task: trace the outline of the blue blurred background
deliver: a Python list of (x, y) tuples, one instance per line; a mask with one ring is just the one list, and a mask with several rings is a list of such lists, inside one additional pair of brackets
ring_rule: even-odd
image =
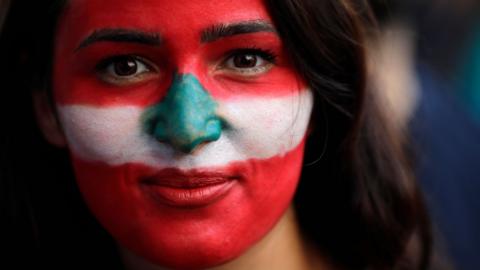
[(435, 229), (435, 247), (438, 251), (436, 259), (450, 266), (446, 269), (480, 270), (480, 7), (480, 0), (370, 0), (379, 19), (380, 31), (377, 36), (372, 34), (370, 45), (371, 55), (372, 81), (392, 120), (396, 122), (398, 127), (409, 133), (415, 155), (416, 174), (423, 189)]

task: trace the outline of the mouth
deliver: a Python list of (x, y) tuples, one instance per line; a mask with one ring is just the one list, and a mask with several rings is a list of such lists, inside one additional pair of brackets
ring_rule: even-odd
[(176, 169), (165, 169), (152, 176), (141, 179), (140, 183), (141, 189), (149, 198), (160, 204), (178, 208), (194, 208), (205, 207), (218, 201), (225, 197), (241, 177), (224, 172), (190, 171), (187, 172)]

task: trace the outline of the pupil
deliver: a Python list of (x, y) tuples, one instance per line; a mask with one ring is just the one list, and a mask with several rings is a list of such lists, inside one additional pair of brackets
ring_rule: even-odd
[(234, 61), (235, 66), (241, 68), (250, 68), (255, 67), (257, 63), (257, 59), (256, 56), (249, 54), (245, 54), (247, 55), (239, 55), (235, 56)]
[(115, 62), (114, 66), (115, 72), (117, 75), (122, 76), (129, 76), (135, 74), (137, 71), (137, 65), (135, 59), (134, 59), (130, 57), (124, 57)]

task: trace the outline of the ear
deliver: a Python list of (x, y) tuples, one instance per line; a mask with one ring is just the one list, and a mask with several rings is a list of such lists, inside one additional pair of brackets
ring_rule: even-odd
[(33, 99), (33, 105), (37, 123), (43, 134), (46, 140), (53, 145), (60, 147), (66, 147), (66, 140), (63, 132), (56, 116), (56, 113), (49, 101), (46, 91), (33, 91), (32, 97)]

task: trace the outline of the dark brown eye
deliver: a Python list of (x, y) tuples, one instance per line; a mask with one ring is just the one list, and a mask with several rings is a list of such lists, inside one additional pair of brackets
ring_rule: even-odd
[(271, 69), (276, 63), (276, 56), (272, 53), (268, 51), (260, 49), (238, 49), (229, 54), (229, 55), (224, 61), (221, 66), (222, 70), (230, 74), (235, 75), (246, 77), (252, 77), (263, 74)]
[(158, 71), (152, 63), (146, 59), (132, 55), (121, 55), (105, 59), (96, 66), (96, 72), (98, 76), (102, 81), (115, 85), (127, 85), (145, 81), (151, 79), (159, 74)]
[(248, 54), (238, 54), (240, 55), (235, 55), (233, 60), (235, 68), (251, 68), (256, 67), (258, 61), (256, 55)]
[(128, 56), (124, 56), (126, 57), (120, 57), (114, 61), (113, 66), (114, 71), (116, 75), (121, 76), (131, 76), (137, 73), (138, 68), (137, 61), (135, 58)]

